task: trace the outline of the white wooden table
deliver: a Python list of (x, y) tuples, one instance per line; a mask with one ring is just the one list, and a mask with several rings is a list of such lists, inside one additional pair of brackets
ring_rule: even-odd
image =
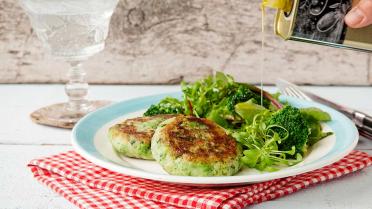
[[(72, 204), (40, 184), (32, 178), (31, 172), (25, 166), (32, 159), (73, 149), (70, 145), (70, 131), (37, 125), (31, 122), (29, 115), (32, 111), (44, 105), (64, 101), (63, 85), (0, 85), (0, 209), (30, 209), (75, 208)], [(306, 189), (289, 196), (250, 207), (255, 209), (264, 208), (285, 208), (318, 209), (322, 208), (333, 209), (372, 209), (372, 167), (365, 170), (331, 182)], [(372, 87), (308, 87), (308, 89), (318, 94), (349, 106), (372, 114)], [(116, 101), (129, 99), (136, 97), (160, 93), (177, 91), (179, 86), (91, 86), (90, 98)], [(362, 138), (357, 148), (372, 154), (372, 142)]]

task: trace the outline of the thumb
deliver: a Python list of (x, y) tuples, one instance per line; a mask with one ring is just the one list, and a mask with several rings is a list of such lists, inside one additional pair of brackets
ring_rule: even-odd
[(372, 24), (372, 0), (362, 0), (345, 16), (345, 21), (348, 26), (352, 28), (359, 28), (367, 26)]

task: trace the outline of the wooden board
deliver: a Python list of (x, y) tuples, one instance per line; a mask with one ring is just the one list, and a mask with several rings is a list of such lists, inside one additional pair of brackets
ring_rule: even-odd
[[(259, 83), (259, 62), (261, 58), (260, 43), (261, 37), (259, 0), (125, 0), (121, 0), (112, 18), (110, 34), (107, 43), (106, 51), (91, 58), (85, 65), (88, 72), (88, 80), (93, 83), (150, 83), (177, 83), (182, 80), (191, 81), (211, 73), (215, 70), (221, 70), (239, 76), (240, 81)], [(266, 57), (264, 83), (271, 83), (278, 77), (283, 77), (298, 83), (319, 84), (325, 84), (368, 85), (372, 83), (370, 58), (369, 54), (308, 44), (283, 41), (272, 33), (273, 19), (273, 11), (269, 11), (267, 20)], [(31, 28), (27, 17), (19, 6), (18, 1), (10, 0), (0, 0), (0, 83), (49, 83), (62, 82), (66, 80), (67, 65), (45, 54)]]

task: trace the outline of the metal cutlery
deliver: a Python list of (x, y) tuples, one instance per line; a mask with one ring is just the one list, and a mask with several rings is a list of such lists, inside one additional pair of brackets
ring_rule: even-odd
[(299, 87), (294, 84), (282, 79), (278, 79), (276, 82), (276, 85), (282, 94), (298, 98), (309, 101), (315, 101), (323, 104), (333, 108), (341, 112), (353, 121), (358, 129), (360, 135), (368, 139), (372, 139), (372, 117), (366, 114), (361, 112), (338, 104), (318, 96), (312, 93), (305, 91)]

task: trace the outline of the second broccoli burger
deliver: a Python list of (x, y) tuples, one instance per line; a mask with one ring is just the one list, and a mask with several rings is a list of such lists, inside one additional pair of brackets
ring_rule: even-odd
[(151, 142), (151, 149), (154, 159), (162, 166), (164, 170), (173, 175), (196, 176), (228, 176), (233, 175), (239, 171), (241, 167), (240, 159), (242, 151), (240, 146), (233, 138), (226, 134), (225, 130), (215, 123), (207, 119), (199, 118), (188, 116), (179, 115), (179, 116), (169, 119), (161, 123), (156, 130)]

